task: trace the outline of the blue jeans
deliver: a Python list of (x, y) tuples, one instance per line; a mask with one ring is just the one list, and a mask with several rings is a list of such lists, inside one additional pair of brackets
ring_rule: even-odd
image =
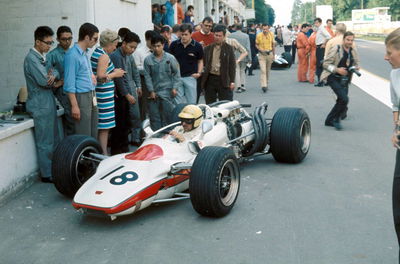
[(197, 80), (194, 78), (190, 76), (186, 77), (181, 77), (182, 82), (182, 86), (180, 86), (179, 90), (178, 88), (177, 95), (174, 100), (175, 100), (176, 105), (177, 104), (183, 103), (196, 104), (197, 90)]

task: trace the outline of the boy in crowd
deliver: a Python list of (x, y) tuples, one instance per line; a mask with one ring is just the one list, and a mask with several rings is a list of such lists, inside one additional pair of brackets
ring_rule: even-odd
[(174, 107), (173, 99), (174, 99), (181, 84), (180, 77), (179, 65), (174, 56), (168, 53), (163, 50), (164, 41), (163, 37), (159, 35), (155, 35), (151, 40), (153, 53), (145, 58), (144, 65), (144, 70), (146, 85), (149, 94), (148, 109), (149, 111), (150, 125), (153, 131), (157, 130), (162, 127), (168, 124), (168, 116), (172, 111)]
[[(112, 131), (110, 140), (111, 150), (111, 155), (128, 152), (129, 150), (129, 138), (128, 138), (131, 126), (130, 111), (130, 107), (137, 104), (137, 97), (135, 98), (131, 87), (129, 85), (129, 80), (127, 74), (119, 78), (115, 78), (114, 81), (116, 89), (115, 106), (115, 111), (116, 125)], [(110, 55), (110, 58), (116, 68), (120, 68), (128, 73), (128, 59), (133, 53), (135, 51), (140, 40), (137, 34), (131, 32), (127, 32), (121, 46)], [(136, 113), (136, 106), (132, 113)]]

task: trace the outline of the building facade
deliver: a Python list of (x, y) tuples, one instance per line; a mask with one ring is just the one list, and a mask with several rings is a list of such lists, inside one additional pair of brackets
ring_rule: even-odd
[(15, 103), (20, 88), (26, 85), (23, 73), (23, 61), (30, 48), (33, 47), (34, 41), (33, 32), (39, 26), (45, 25), (49, 26), (56, 32), (57, 28), (62, 25), (68, 25), (73, 31), (74, 42), (76, 42), (78, 37), (78, 31), (81, 24), (88, 22), (95, 24), (99, 28), (100, 32), (106, 28), (117, 30), (121, 27), (127, 27), (139, 34), (144, 43), (144, 32), (152, 27), (151, 18), (151, 1), (133, 0), (71, 0), (67, 1), (59, 0), (38, 0), (34, 1), (22, 0), (14, 1), (0, 0), (0, 44), (2, 48), (0, 51), (0, 88), (1, 93), (0, 100), (0, 111), (10, 110)]

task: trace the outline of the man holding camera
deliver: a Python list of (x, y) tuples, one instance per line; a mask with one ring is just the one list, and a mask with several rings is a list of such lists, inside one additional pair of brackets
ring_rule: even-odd
[(340, 121), (342, 116), (346, 111), (349, 100), (348, 95), (348, 86), (352, 77), (352, 73), (359, 75), (359, 58), (356, 49), (352, 48), (355, 37), (353, 33), (348, 31), (343, 36), (343, 45), (332, 46), (324, 60), (323, 66), (324, 70), (321, 76), (321, 80), (327, 80), (328, 85), (330, 86), (337, 97), (336, 103), (328, 115), (325, 121), (325, 126), (332, 126), (341, 131), (342, 127)]

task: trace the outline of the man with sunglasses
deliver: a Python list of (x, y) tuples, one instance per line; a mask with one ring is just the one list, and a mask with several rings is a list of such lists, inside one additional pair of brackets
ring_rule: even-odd
[(60, 26), (57, 30), (57, 41), (59, 42), (58, 46), (49, 52), (46, 57), (47, 62), (51, 68), (54, 68), (60, 74), (60, 78), (54, 85), (54, 93), (56, 97), (61, 104), (64, 109), (63, 124), (64, 132), (66, 136), (74, 134), (74, 121), (71, 114), (71, 106), (68, 98), (66, 94), (63, 89), (64, 75), (64, 58), (66, 53), (69, 49), (73, 40), (72, 35), (71, 29), (67, 26)]
[(64, 83), (63, 90), (67, 93), (71, 106), (71, 113), (74, 120), (74, 125), (75, 133), (91, 136), (97, 139), (98, 112), (96, 96), (95, 97), (96, 78), (92, 71), (91, 65), (87, 56), (88, 49), (93, 47), (97, 43), (99, 35), (99, 30), (94, 24), (86, 23), (79, 28), (79, 38), (77, 43), (66, 53), (64, 61)]
[(180, 143), (186, 140), (190, 140), (194, 138), (199, 133), (198, 129), (203, 119), (203, 112), (198, 106), (194, 105), (187, 105), (181, 111), (178, 116), (181, 122), (181, 126), (175, 127), (169, 134), (177, 139)]
[(25, 58), (24, 63), (24, 72), (28, 93), (28, 97), (26, 105), (28, 111), (33, 118), (34, 122), (34, 126), (35, 142), (37, 151), (41, 180), (44, 182), (52, 182), (51, 165), (51, 160), (52, 154), (59, 140), (57, 126), (57, 122), (56, 105), (54, 96), (52, 90), (55, 80), (59, 77), (57, 71), (49, 68), (44, 54), (48, 52), (53, 44), (53, 37), (54, 33), (52, 29), (46, 26), (39, 26), (34, 33), (34, 46), (29, 52)]

